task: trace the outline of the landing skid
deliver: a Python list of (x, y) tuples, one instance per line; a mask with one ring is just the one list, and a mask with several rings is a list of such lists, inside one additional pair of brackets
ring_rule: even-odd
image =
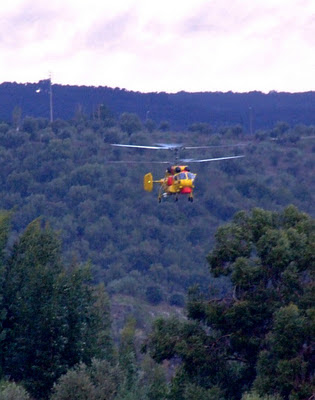
[[(170, 197), (171, 195), (172, 194), (163, 193), (159, 193), (158, 198), (158, 202), (161, 203), (162, 201), (162, 199), (166, 199)], [(193, 202), (194, 199), (192, 194), (191, 193), (188, 197), (188, 201), (191, 202)], [(179, 195), (177, 194), (175, 194), (175, 198), (174, 201), (177, 202), (178, 202), (179, 198)]]

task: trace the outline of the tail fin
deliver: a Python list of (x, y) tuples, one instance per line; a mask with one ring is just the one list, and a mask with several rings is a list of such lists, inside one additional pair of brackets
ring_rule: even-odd
[(153, 178), (152, 173), (149, 173), (144, 176), (144, 190), (150, 192), (153, 190)]

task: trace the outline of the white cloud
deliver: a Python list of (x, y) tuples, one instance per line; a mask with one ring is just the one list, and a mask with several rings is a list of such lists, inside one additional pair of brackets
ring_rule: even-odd
[(37, 0), (13, 0), (0, 9), (0, 75), (4, 81), (37, 81), (48, 76), (48, 72), (52, 70), (54, 82), (66, 84), (104, 85), (142, 91), (223, 91), (276, 90), (297, 91), (314, 90), (315, 53), (314, 48), (315, 28), (314, 24), (315, 2), (311, 0), (163, 0), (152, 2), (145, 0), (119, 0), (113, 1), (85, 0), (58, 0), (48, 3)]

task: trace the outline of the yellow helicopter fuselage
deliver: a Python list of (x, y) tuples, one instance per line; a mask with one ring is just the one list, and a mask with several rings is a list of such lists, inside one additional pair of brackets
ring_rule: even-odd
[(158, 198), (160, 202), (162, 197), (166, 197), (170, 195), (176, 195), (176, 201), (179, 194), (183, 194), (188, 195), (189, 200), (192, 201), (193, 197), (194, 180), (197, 174), (192, 174), (187, 166), (173, 166), (168, 168), (163, 179), (157, 180), (153, 180), (152, 173), (149, 173), (144, 176), (144, 190), (151, 192), (153, 189), (153, 183), (159, 183), (160, 185)]

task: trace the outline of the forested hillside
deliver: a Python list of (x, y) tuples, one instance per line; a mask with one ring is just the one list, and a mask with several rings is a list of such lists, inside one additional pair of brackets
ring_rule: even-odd
[[(313, 306), (314, 228), (314, 126), (295, 125), (279, 122), (270, 129), (256, 131), (252, 136), (244, 133), (240, 125), (226, 125), (213, 129), (205, 122), (197, 122), (186, 131), (171, 131), (166, 123), (158, 128), (149, 118), (144, 124), (136, 114), (124, 112), (116, 118), (105, 105), (95, 112), (88, 116), (79, 109), (72, 120), (55, 120), (52, 124), (45, 118), (22, 117), (19, 108), (14, 110), (12, 122), (0, 123), (0, 209), (7, 210), (0, 213), (0, 379), (0, 400), (9, 398), (65, 400), (73, 399), (114, 400), (241, 400), (300, 400), (309, 399), (313, 389), (311, 379)], [(194, 203), (184, 197), (177, 202), (170, 198), (158, 204), (157, 193), (143, 192), (143, 175), (150, 170), (155, 178), (163, 177), (166, 166), (151, 161), (173, 161), (173, 152), (114, 148), (111, 143), (153, 144), (163, 142), (213, 146), (213, 148), (185, 151), (180, 156), (187, 158), (204, 158), (237, 155), (246, 156), (238, 159), (189, 165), (197, 174)], [(151, 326), (156, 315), (176, 315), (178, 319), (159, 319)]]
[(159, 319), (155, 321), (153, 331), (147, 342), (147, 349), (157, 362), (179, 358), (180, 362), (170, 386), (170, 399), (188, 399), (287, 399), (292, 400), (312, 399), (314, 395), (314, 312), (314, 221), (291, 205), (278, 214), (255, 208), (251, 213), (237, 212), (230, 223), (218, 228), (215, 245), (207, 258), (211, 273), (217, 277), (221, 275), (230, 276), (234, 291), (221, 299), (209, 292), (205, 295), (195, 288), (190, 290), (188, 308), (189, 321)]
[[(97, 111), (100, 104), (107, 105), (116, 117), (125, 112), (136, 113), (143, 122), (150, 118), (158, 128), (166, 123), (171, 129), (186, 130), (193, 124), (197, 122), (207, 123), (216, 129), (222, 125), (232, 125), (239, 124), (245, 132), (252, 132), (259, 129), (272, 128), (279, 120), (287, 122), (289, 125), (304, 124), (308, 125), (315, 124), (315, 92), (295, 93), (271, 92), (267, 94), (255, 91), (247, 93), (219, 92), (209, 92), (191, 93), (187, 92), (169, 93), (162, 92), (144, 93), (129, 91), (121, 88), (74, 86), (53, 84), (51, 102), (54, 118), (69, 120), (80, 110), (88, 114)], [(36, 83), (21, 84), (8, 82), (0, 84), (0, 119), (11, 122), (13, 110), (17, 107), (21, 110), (23, 116), (50, 118), (50, 80), (43, 80)]]
[[(107, 108), (103, 107), (97, 115), (87, 116), (79, 112), (72, 121), (57, 120), (51, 124), (46, 119), (29, 117), (0, 125), (0, 208), (13, 211), (12, 219), (14, 231), (12, 239), (34, 219), (40, 216), (60, 233), (63, 245), (63, 255), (67, 261), (91, 262), (93, 276), (96, 282), (104, 282), (111, 296), (120, 295), (131, 296), (153, 304), (164, 302), (177, 306), (184, 306), (186, 289), (197, 283), (206, 291), (210, 281), (204, 256), (212, 249), (214, 233), (219, 225), (227, 221), (239, 210), (261, 207), (271, 210), (278, 210), (290, 203), (309, 213), (313, 213), (314, 128), (301, 125), (292, 127), (280, 122), (271, 130), (257, 132), (255, 136), (244, 135), (240, 126), (222, 127), (212, 134), (205, 123), (195, 124), (189, 132), (175, 132), (154, 129), (148, 120), (144, 126), (136, 114), (124, 113), (116, 120)], [(170, 200), (158, 204), (155, 194), (145, 193), (142, 187), (143, 175), (150, 170), (157, 179), (164, 175), (165, 166), (149, 163), (153, 160), (172, 160), (172, 154), (132, 149), (113, 149), (109, 143), (128, 143), (149, 144), (168, 141), (193, 145), (228, 146), (242, 142), (242, 146), (224, 147), (182, 153), (186, 157), (202, 157), (244, 154), (244, 158), (191, 166), (197, 174), (194, 204), (189, 204), (185, 198), (176, 203)], [(215, 289), (223, 293), (230, 288), (223, 277)], [(128, 160), (146, 162), (137, 164), (123, 163)], [(122, 163), (110, 163), (113, 159)]]
[(137, 321), (133, 318), (127, 319), (116, 343), (112, 341), (110, 312), (108, 298), (103, 285), (92, 285), (88, 266), (80, 266), (73, 262), (67, 265), (62, 258), (58, 235), (40, 219), (33, 220), (13, 243), (10, 239), (12, 213), (0, 211), (0, 399), (39, 400), (299, 400), (311, 399), (314, 392), (313, 376), (314, 298), (314, 219), (291, 205), (277, 213), (255, 208), (251, 212), (241, 211), (216, 231), (214, 245), (207, 258), (214, 283), (222, 274), (230, 279), (232, 290), (222, 296), (212, 291), (213, 285), (206, 292), (197, 287), (190, 288), (186, 319), (160, 318), (154, 322), (152, 331), (146, 339), (139, 337)]

